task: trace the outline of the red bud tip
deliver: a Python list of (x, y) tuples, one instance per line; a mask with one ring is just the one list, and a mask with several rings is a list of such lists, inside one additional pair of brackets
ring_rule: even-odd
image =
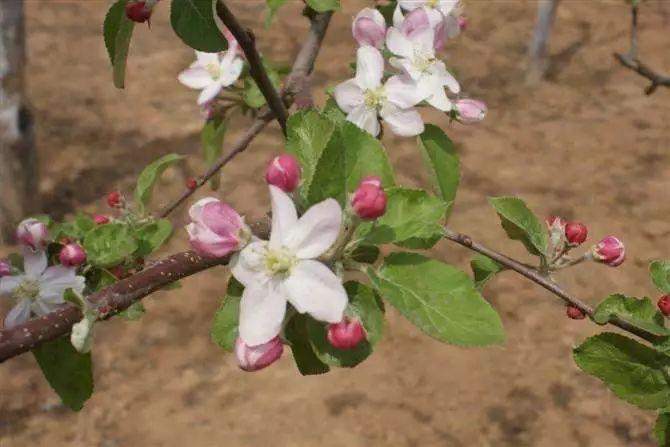
[(581, 244), (586, 240), (588, 235), (588, 231), (587, 227), (583, 224), (578, 222), (568, 222), (565, 226), (565, 235), (569, 245), (573, 247), (577, 246)]
[(191, 190), (195, 190), (196, 189), (198, 185), (196, 180), (193, 178), (189, 178), (186, 183), (187, 188)]
[(301, 175), (299, 163), (295, 157), (289, 154), (283, 154), (276, 157), (268, 164), (265, 177), (268, 184), (273, 185), (288, 193), (294, 191), (299, 184)]
[(577, 307), (573, 305), (568, 305), (566, 309), (566, 315), (570, 318), (574, 320), (580, 320), (585, 318), (585, 314), (582, 310)]
[(123, 199), (122, 194), (118, 191), (113, 191), (108, 194), (106, 199), (108, 206), (114, 208), (118, 208), (122, 205)]
[(145, 3), (145, 1), (131, 1), (126, 4), (125, 9), (126, 17), (130, 20), (139, 23), (143, 23), (149, 20), (151, 16), (152, 10)]
[(82, 264), (86, 261), (87, 256), (85, 251), (79, 244), (75, 243), (69, 243), (62, 248), (59, 254), (59, 260), (61, 264), (67, 267), (74, 267), (78, 266)]
[(657, 303), (657, 305), (659, 309), (664, 316), (670, 316), (670, 295), (665, 295), (661, 297), (660, 297)]
[(103, 225), (109, 223), (110, 221), (109, 217), (106, 217), (108, 216), (97, 214), (99, 215), (94, 215), (93, 219), (96, 225)]
[(327, 338), (330, 344), (337, 349), (346, 350), (355, 348), (358, 344), (366, 338), (366, 334), (362, 325), (359, 320), (351, 320), (345, 317), (345, 319), (339, 323), (329, 324), (327, 330)]
[(381, 178), (374, 176), (370, 176), (363, 179), (354, 193), (351, 202), (352, 207), (357, 216), (366, 220), (374, 220), (381, 216), (385, 213), (387, 204), (387, 197), (382, 187)]

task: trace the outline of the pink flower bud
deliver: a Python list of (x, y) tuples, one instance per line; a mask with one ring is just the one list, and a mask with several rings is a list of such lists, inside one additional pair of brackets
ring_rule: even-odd
[(457, 120), (464, 124), (472, 124), (480, 122), (485, 118), (487, 111), (487, 107), (485, 103), (478, 100), (466, 98), (455, 101), (455, 107), (458, 115)]
[(113, 191), (107, 194), (106, 201), (109, 207), (116, 208), (121, 207), (121, 206), (123, 202), (123, 197), (119, 191)]
[(283, 344), (278, 336), (268, 342), (257, 346), (249, 346), (239, 337), (235, 343), (235, 354), (237, 358), (239, 366), (242, 370), (250, 372), (257, 371), (270, 365), (279, 359), (283, 353)]
[(460, 31), (464, 31), (467, 29), (468, 25), (468, 21), (466, 17), (464, 16), (459, 16), (457, 19), (457, 23), (460, 30)]
[(384, 44), (386, 31), (386, 24), (384, 19), (380, 12), (375, 9), (369, 8), (363, 8), (354, 19), (352, 26), (352, 30), (353, 36), (360, 46), (367, 45), (378, 48), (382, 48)]
[(587, 239), (588, 231), (587, 227), (583, 224), (578, 222), (568, 222), (565, 226), (565, 236), (569, 246), (574, 247), (580, 245)]
[(298, 162), (295, 157), (289, 154), (283, 154), (276, 157), (269, 163), (265, 177), (268, 184), (273, 185), (281, 189), (285, 192), (292, 192), (298, 185), (300, 181), (300, 167)]
[(12, 269), (11, 265), (9, 261), (2, 259), (4, 260), (0, 260), (0, 277), (11, 275)]
[(335, 348), (343, 350), (352, 349), (358, 345), (362, 341), (366, 338), (366, 334), (362, 325), (359, 320), (351, 320), (345, 317), (345, 319), (341, 322), (328, 325), (327, 338), (330, 344)]
[(595, 261), (601, 262), (609, 266), (614, 267), (618, 266), (625, 261), (625, 248), (623, 242), (613, 236), (608, 236), (604, 238), (596, 245), (592, 249), (592, 254)]
[(661, 297), (660, 297), (657, 303), (657, 305), (659, 309), (664, 316), (670, 316), (670, 295), (665, 295)]
[(568, 305), (566, 309), (566, 315), (570, 318), (576, 320), (580, 320), (585, 318), (585, 315), (583, 311), (577, 307), (573, 305)]
[(46, 224), (34, 218), (29, 218), (20, 223), (17, 229), (16, 236), (19, 242), (35, 250), (41, 249), (46, 246), (48, 237), (48, 230)]
[(139, 23), (143, 23), (149, 20), (152, 12), (152, 8), (147, 6), (144, 1), (130, 1), (125, 5), (125, 9), (126, 17), (130, 20)]
[(359, 218), (367, 220), (373, 220), (383, 215), (386, 210), (387, 198), (382, 186), (380, 177), (371, 176), (363, 179), (354, 193), (351, 203), (354, 211)]
[(108, 217), (104, 215), (97, 214), (93, 216), (93, 221), (94, 219), (95, 224), (99, 225), (103, 225), (109, 223), (110, 221), (109, 217)]
[(59, 254), (59, 259), (61, 264), (68, 267), (73, 267), (78, 266), (82, 264), (86, 261), (87, 256), (85, 251), (79, 244), (75, 243), (69, 243), (62, 248)]
[(217, 199), (209, 197), (200, 200), (190, 208), (189, 212), (192, 222), (186, 227), (191, 245), (198, 254), (205, 257), (223, 257), (240, 248), (249, 238), (250, 234), (242, 218), (233, 208)]

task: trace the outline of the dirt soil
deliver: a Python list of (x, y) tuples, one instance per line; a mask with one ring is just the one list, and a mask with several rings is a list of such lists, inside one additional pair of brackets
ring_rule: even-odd
[[(390, 309), (385, 339), (373, 357), (353, 370), (338, 370), (324, 376), (303, 378), (297, 372), (288, 353), (276, 366), (255, 374), (241, 373), (231, 356), (223, 353), (209, 340), (210, 321), (224, 291), (226, 272), (221, 268), (184, 281), (181, 290), (159, 293), (145, 300), (148, 312), (140, 322), (112, 321), (98, 326), (94, 352), (96, 391), (79, 414), (64, 409), (41, 376), (33, 358), (27, 354), (0, 366), (0, 447), (45, 446), (344, 446), (651, 446), (654, 415), (617, 400), (600, 382), (581, 373), (571, 360), (571, 347), (602, 329), (586, 321), (569, 321), (559, 300), (511, 273), (500, 275), (484, 293), (501, 314), (508, 336), (505, 346), (483, 349), (462, 349), (432, 341)], [(524, 55), (534, 19), (534, 2), (466, 0), (470, 29), (448, 47), (449, 63), (468, 94), (486, 100), (491, 110), (484, 124), (477, 126), (450, 125), (441, 115), (426, 113), (426, 119), (444, 127), (459, 146), (463, 164), (463, 180), (451, 225), (486, 243), (524, 257), (518, 245), (505, 239), (486, 196), (520, 194), (541, 215), (558, 214), (588, 223), (591, 242), (607, 234), (621, 235), (628, 248), (628, 260), (618, 270), (591, 264), (560, 275), (565, 287), (593, 304), (612, 291), (656, 297), (646, 272), (649, 260), (669, 257), (670, 90), (660, 90), (649, 98), (643, 94), (644, 80), (615, 63), (611, 52), (627, 50), (629, 13), (624, 1), (563, 1), (551, 47), (552, 65), (548, 80), (533, 88), (524, 84)], [(186, 167), (168, 172), (155, 206), (165, 204), (181, 190), (185, 177), (201, 171), (198, 131), (202, 124), (195, 101), (196, 93), (178, 84), (175, 76), (192, 61), (193, 53), (180, 44), (169, 28), (167, 0), (159, 4), (150, 30), (139, 26), (133, 38), (126, 91), (114, 89), (100, 30), (108, 1), (26, 0), (30, 98), (35, 109), (45, 211), (63, 216), (80, 206), (89, 211), (103, 210), (100, 198), (113, 187), (130, 191), (135, 176), (147, 162), (169, 151), (192, 155)], [(264, 214), (268, 201), (261, 177), (266, 160), (281, 149), (279, 129), (273, 124), (224, 174), (221, 195), (252, 219)], [(287, 63), (298, 49), (306, 24), (296, 14), (301, 5), (290, 1), (270, 30), (261, 30), (264, 1), (231, 1), (243, 21), (257, 29), (260, 49)], [(344, 0), (345, 10), (335, 17), (318, 62), (313, 84), (321, 89), (349, 77), (347, 65), (354, 53), (349, 20), (365, 2)], [(650, 0), (641, 4), (641, 52), (650, 65), (670, 73), (670, 5)], [(412, 186), (425, 182), (414, 140), (385, 137), (401, 183)], [(470, 252), (443, 241), (433, 254), (467, 269)], [(232, 142), (249, 122), (239, 118), (227, 138)], [(183, 230), (164, 252), (186, 248)], [(183, 209), (175, 222), (184, 225)]]

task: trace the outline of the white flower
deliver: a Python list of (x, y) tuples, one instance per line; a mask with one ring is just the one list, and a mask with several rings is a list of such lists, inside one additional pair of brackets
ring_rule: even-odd
[(76, 269), (59, 265), (47, 267), (47, 258), (44, 251), (33, 251), (27, 248), (24, 252), (24, 264), (25, 274), (1, 277), (0, 282), (0, 295), (11, 295), (17, 300), (17, 304), (6, 316), (4, 326), (8, 328), (18, 325), (28, 320), (32, 314), (40, 316), (48, 314), (65, 302), (63, 296), (65, 291), (70, 288), (81, 294), (85, 285), (85, 278), (76, 274)]
[(183, 84), (190, 88), (202, 90), (197, 101), (198, 105), (203, 105), (214, 99), (218, 95), (222, 88), (232, 85), (239, 77), (242, 71), (243, 65), (243, 61), (237, 54), (236, 44), (231, 43), (228, 50), (221, 57), (219, 53), (208, 53), (196, 51), (197, 60), (187, 69), (178, 75), (178, 80)]
[(313, 206), (299, 219), (291, 198), (279, 188), (270, 185), (272, 212), (272, 227), (269, 241), (256, 240), (247, 245), (241, 252), (234, 255), (231, 261), (231, 270), (234, 277), (245, 286), (241, 301), (239, 323), (240, 338), (249, 346), (258, 346), (271, 340), (280, 333), (288, 301), (299, 313), (308, 313), (317, 320), (332, 323), (341, 321), (347, 302), (347, 296), (341, 281), (328, 267), (315, 259), (328, 250), (338, 238), (342, 220), (342, 209), (336, 200), (328, 199)]
[(340, 108), (347, 113), (347, 120), (375, 136), (379, 135), (380, 129), (378, 115), (387, 123), (395, 134), (402, 136), (414, 136), (423, 132), (424, 125), (420, 115), (413, 107), (424, 98), (414, 82), (406, 76), (394, 76), (388, 79), (384, 85), (381, 84), (384, 68), (384, 61), (382, 55), (376, 48), (369, 46), (361, 46), (357, 52), (357, 64), (355, 77), (338, 85), (334, 91), (334, 96)]
[(452, 104), (444, 90), (445, 85), (455, 94), (460, 93), (460, 86), (454, 77), (448, 72), (444, 63), (436, 58), (434, 49), (435, 33), (431, 26), (418, 27), (391, 27), (387, 33), (386, 42), (388, 49), (399, 58), (390, 58), (391, 65), (404, 71), (417, 85), (419, 91), (430, 105), (442, 111), (448, 111), (452, 109)]

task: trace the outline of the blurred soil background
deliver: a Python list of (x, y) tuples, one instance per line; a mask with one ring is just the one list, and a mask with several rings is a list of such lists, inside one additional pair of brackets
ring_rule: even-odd
[[(97, 326), (94, 352), (96, 391), (79, 414), (63, 408), (41, 375), (33, 357), (28, 354), (0, 365), (0, 447), (46, 446), (410, 446), (651, 446), (654, 415), (617, 400), (600, 382), (579, 372), (571, 358), (571, 347), (602, 329), (586, 321), (567, 320), (563, 305), (554, 296), (510, 273), (503, 273), (487, 287), (485, 295), (500, 312), (509, 338), (504, 346), (482, 349), (464, 349), (439, 343), (423, 335), (389, 307), (386, 335), (375, 355), (354, 370), (336, 370), (324, 376), (302, 378), (295, 368), (288, 352), (276, 366), (255, 374), (244, 373), (209, 340), (210, 320), (225, 289), (226, 270), (217, 268), (184, 281), (181, 290), (158, 293), (144, 301), (148, 311), (139, 323), (117, 319)], [(449, 123), (438, 113), (424, 113), (427, 121), (441, 125), (458, 144), (464, 175), (450, 226), (484, 242), (522, 257), (520, 245), (506, 240), (486, 197), (492, 195), (520, 195), (541, 215), (557, 214), (589, 224), (590, 243), (607, 234), (618, 234), (628, 246), (628, 260), (618, 270), (591, 264), (560, 275), (566, 288), (593, 304), (612, 291), (657, 298), (646, 271), (649, 260), (670, 257), (670, 90), (661, 89), (649, 98), (642, 93), (646, 81), (615, 63), (611, 53), (628, 49), (629, 10), (625, 1), (562, 1), (551, 43), (551, 69), (546, 81), (533, 88), (524, 85), (524, 60), (537, 9), (533, 1), (465, 0), (469, 30), (448, 45), (448, 63), (469, 95), (486, 100), (491, 111), (482, 125), (470, 127)], [(159, 3), (150, 28), (138, 26), (133, 37), (126, 90), (114, 89), (101, 31), (108, 1), (27, 0), (28, 72), (29, 97), (35, 109), (44, 210), (59, 217), (80, 208), (90, 212), (105, 211), (101, 198), (114, 187), (130, 193), (136, 176), (145, 164), (165, 153), (176, 152), (191, 156), (183, 168), (168, 170), (155, 201), (158, 208), (180, 192), (186, 178), (203, 170), (199, 149), (200, 114), (195, 102), (197, 93), (178, 84), (176, 76), (195, 56), (170, 31), (168, 1)], [(279, 129), (274, 123), (224, 173), (220, 195), (252, 219), (263, 215), (269, 201), (262, 177), (267, 160), (282, 149)], [(263, 30), (264, 0), (229, 2), (242, 21), (256, 30), (260, 49), (278, 62), (291, 63), (307, 27), (298, 1), (288, 2), (271, 28)], [(344, 10), (335, 16), (317, 64), (313, 83), (317, 91), (347, 78), (356, 45), (350, 35), (350, 19), (369, 2), (343, 0)], [(640, 42), (643, 60), (661, 71), (670, 72), (670, 2), (648, 0), (641, 5)], [(416, 186), (426, 182), (414, 140), (394, 138), (387, 131), (385, 142), (402, 184)], [(470, 252), (443, 241), (433, 251), (442, 258), (467, 270)], [(226, 139), (230, 143), (248, 126), (248, 119), (236, 119)], [(188, 244), (181, 230), (164, 252), (184, 249)], [(179, 227), (186, 223), (184, 207), (174, 218)]]

